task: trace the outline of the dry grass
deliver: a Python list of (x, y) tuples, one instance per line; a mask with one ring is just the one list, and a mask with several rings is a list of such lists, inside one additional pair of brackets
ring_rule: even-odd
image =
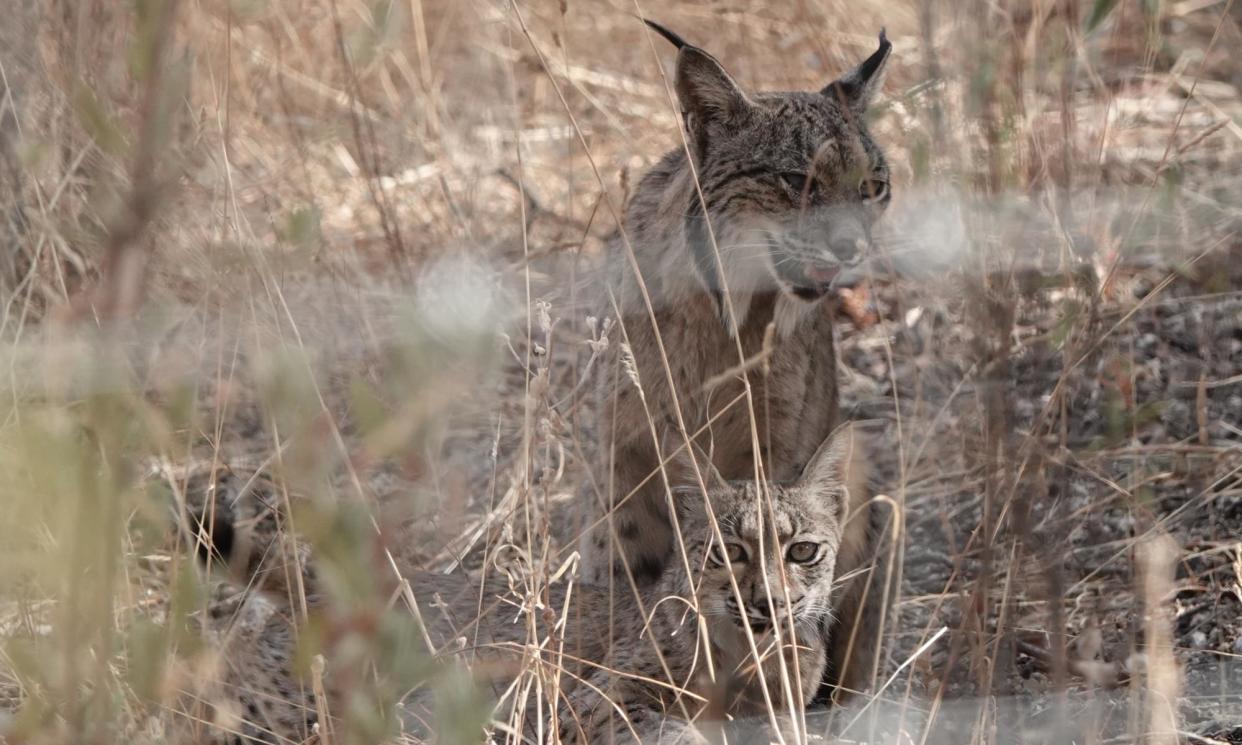
[[(0, 328), (6, 372), (0, 414), (0, 694), (0, 742), (196, 742), (204, 703), (227, 699), (230, 659), (200, 620), (217, 581), (193, 562), (182, 508), (223, 471), (269, 483), (321, 564), (329, 613), (309, 626), (301, 648), (333, 660), (306, 683), (352, 690), (325, 742), (375, 742), (392, 735), (388, 704), (429, 676), (450, 714), (441, 741), (478, 741), (484, 721), (503, 740), (525, 687), (496, 709), (458, 678), (432, 670), (387, 575), (393, 565), (500, 570), (532, 594), (571, 561), (582, 453), (596, 435), (577, 400), (600, 329), (588, 322), (578, 280), (597, 264), (616, 210), (643, 170), (680, 141), (664, 75), (669, 50), (650, 44), (634, 14), (652, 15), (715, 53), (748, 87), (816, 88), (869, 52), (882, 25), (896, 44), (886, 95), (873, 127), (894, 165), (894, 200), (882, 241), (888, 261), (841, 317), (844, 408), (877, 429), (879, 482), (907, 524), (878, 697), (844, 719), (902, 742), (1207, 742), (1242, 736), (1242, 383), (1242, 67), (1242, 9), (1233, 0), (964, 2), (925, 0), (654, 4), (565, 0), (145, 0), (16, 0), (0, 30)], [(292, 616), (307, 616), (303, 591), (292, 581)]]

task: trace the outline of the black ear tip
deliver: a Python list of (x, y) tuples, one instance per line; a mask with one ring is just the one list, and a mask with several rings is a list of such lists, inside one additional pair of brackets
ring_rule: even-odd
[(879, 47), (882, 52), (892, 48), (892, 43), (888, 40), (886, 32), (886, 27), (882, 27), (879, 36)]
[(668, 29), (660, 24), (649, 19), (643, 18), (643, 22), (650, 28), (655, 31), (675, 46), (679, 50), (687, 47), (692, 46), (676, 33)]

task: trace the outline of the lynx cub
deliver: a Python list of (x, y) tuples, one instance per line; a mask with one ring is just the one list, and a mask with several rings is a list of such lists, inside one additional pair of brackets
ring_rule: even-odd
[[(555, 584), (545, 597), (543, 612), (533, 612), (534, 628), (512, 609), (523, 600), (498, 581), (488, 585), (479, 617), (479, 588), (457, 577), (419, 576), (413, 583), (432, 642), (451, 649), (457, 638), (474, 639), (472, 652), (486, 651), (473, 669), (506, 669), (502, 661), (523, 661), (523, 673), (552, 675), (561, 663), (558, 727), (562, 743), (706, 743), (695, 722), (729, 717), (765, 719), (770, 708), (778, 714), (801, 710), (815, 693), (828, 660), (820, 625), (832, 616), (832, 591), (837, 555), (854, 548), (845, 544), (852, 494), (862, 476), (861, 452), (850, 428), (844, 428), (820, 447), (796, 483), (756, 488), (755, 482), (725, 482), (710, 470), (708, 497), (720, 534), (715, 533), (702, 495), (695, 487), (677, 505), (685, 549), (637, 599), (627, 592), (612, 597), (599, 587), (577, 586), (566, 595), (564, 584)], [(510, 681), (501, 679), (495, 689), (504, 690)], [(690, 477), (683, 465), (678, 482)], [(532, 709), (528, 722), (540, 715)]]
[[(864, 465), (854, 433), (845, 427), (821, 446), (795, 483), (758, 488), (753, 481), (725, 482), (707, 465), (709, 502), (696, 489), (679, 502), (678, 516), (685, 548), (637, 598), (629, 591), (611, 596), (602, 588), (557, 582), (539, 593), (542, 608), (495, 576), (481, 588), (466, 577), (412, 572), (408, 574), (428, 636), (442, 660), (470, 660), (474, 676), (504, 692), (517, 675), (540, 675), (545, 693), (542, 706), (532, 702), (524, 711), (527, 735), (551, 734), (547, 697), (556, 699), (556, 730), (563, 743), (706, 743), (705, 733), (725, 719), (753, 718), (763, 725), (774, 711), (779, 726), (789, 727), (817, 689), (829, 657), (820, 628), (831, 615), (836, 559), (845, 547), (851, 489), (858, 487)], [(254, 593), (212, 617), (227, 626), (214, 632), (228, 643), (223, 656), (244, 665), (227, 688), (244, 720), (234, 730), (254, 742), (301, 741), (314, 723), (317, 706), (293, 671), (294, 637), (270, 594)], [(405, 705), (408, 726), (432, 736), (438, 730), (426, 693), (416, 693)], [(692, 479), (685, 456), (674, 469), (677, 483)], [(327, 711), (341, 710), (329, 686)], [(549, 692), (554, 678), (560, 694)], [(288, 711), (274, 705), (285, 700)]]
[[(693, 435), (726, 479), (763, 477), (779, 484), (793, 479), (839, 421), (832, 316), (822, 302), (840, 273), (868, 247), (871, 227), (891, 198), (884, 154), (866, 131), (865, 114), (882, 81), (891, 46), (882, 32), (878, 50), (853, 70), (818, 92), (744, 93), (714, 57), (655, 24), (649, 24), (678, 47), (675, 82), (689, 147), (672, 150), (644, 177), (630, 200), (615, 244), (609, 309), (619, 317), (623, 344), (614, 345), (614, 366), (599, 377), (600, 445), (587, 524), (597, 526), (581, 542), (586, 576), (597, 585), (630, 572), (641, 582), (660, 575), (671, 559), (675, 542), (669, 495), (658, 472), (669, 442), (676, 447)], [(870, 674), (874, 629), (854, 622), (876, 611), (884, 601), (864, 566), (872, 561), (873, 510), (860, 492), (845, 541), (859, 549), (839, 555), (836, 575), (852, 577), (837, 589), (837, 619), (827, 631), (833, 639), (831, 684), (842, 689), (865, 688)]]

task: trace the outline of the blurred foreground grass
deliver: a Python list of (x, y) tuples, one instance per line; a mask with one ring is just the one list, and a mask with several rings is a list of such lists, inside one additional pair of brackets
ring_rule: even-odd
[[(407, 551), (441, 567), (466, 546), (539, 573), (556, 566), (549, 505), (571, 494), (579, 421), (559, 407), (579, 381), (571, 358), (592, 333), (570, 287), (597, 259), (609, 228), (601, 200), (620, 197), (675, 139), (676, 116), (645, 38), (630, 13), (649, 13), (713, 51), (749, 86), (815, 88), (857, 57), (884, 25), (897, 46), (886, 106), (875, 122), (900, 182), (887, 249), (927, 275), (871, 302), (896, 332), (881, 334), (894, 390), (914, 379), (917, 411), (893, 449), (916, 454), (888, 474), (885, 489), (905, 503), (911, 470), (957, 394), (939, 396), (927, 356), (888, 347), (916, 311), (952, 319), (937, 335), (973, 389), (976, 416), (934, 450), (988, 500), (972, 531), (996, 540), (954, 560), (984, 562), (954, 648), (988, 695), (996, 657), (986, 641), (1012, 607), (1003, 555), (1020, 545), (1022, 463), (1034, 441), (1063, 457), (1130, 448), (1177, 402), (1136, 400), (1135, 348), (1110, 341), (1153, 292), (1146, 269), (1195, 281), (1204, 294), (1237, 294), (1228, 258), (1238, 256), (1240, 119), (1237, 12), (1233, 2), (761, 3), (735, 8), (687, 1), (663, 7), (565, 2), (182, 1), (26, 0), (17, 4), (3, 34), (0, 371), (0, 677), (0, 739), (21, 743), (201, 742), (204, 706), (228, 699), (229, 648), (204, 630), (204, 613), (226, 573), (204, 571), (193, 559), (194, 528), (186, 513), (187, 471), (262, 470), (283, 490), (297, 534), (313, 548), (324, 594), (308, 620), (304, 598), (289, 599), (306, 671), (325, 653), (328, 684), (349, 691), (324, 742), (375, 742), (396, 733), (391, 704), (425, 680), (441, 691), (441, 742), (475, 742), (494, 712), (459, 670), (434, 664), (392, 583), (386, 551)], [(1066, 365), (1046, 399), (1014, 400), (1024, 343), (1040, 333)], [(1228, 388), (1203, 388), (1193, 415), (1197, 445), (1236, 451)], [(1065, 413), (1074, 369), (1087, 358), (1108, 383), (1092, 411)], [(1052, 307), (1053, 328), (1023, 326), (1031, 307)], [(1057, 576), (1031, 577), (1030, 596), (1051, 599)], [(464, 419), (481, 431), (470, 450), (452, 438)], [(521, 383), (497, 394), (500, 367), (521, 368)], [(578, 126), (605, 176), (598, 182), (574, 130)], [(1063, 628), (1056, 628), (1059, 680), (1066, 675)], [(439, 535), (408, 544), (410, 525)], [(1209, 371), (1228, 361), (1196, 349)], [(513, 14), (519, 9), (534, 32), (524, 38)], [(1114, 362), (1094, 366), (1102, 344)], [(568, 91), (566, 110), (548, 80)]]

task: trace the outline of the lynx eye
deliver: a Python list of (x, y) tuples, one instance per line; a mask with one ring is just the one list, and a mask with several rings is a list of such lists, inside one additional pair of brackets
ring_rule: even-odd
[(805, 173), (791, 172), (781, 173), (781, 177), (788, 186), (794, 191), (800, 194), (804, 193), (808, 183), (808, 179)]
[(889, 185), (887, 181), (873, 178), (864, 180), (860, 185), (859, 190), (860, 196), (864, 202), (869, 202), (871, 201), (880, 202), (886, 201), (889, 197)]
[(713, 563), (719, 566), (723, 566), (726, 564), (738, 563), (744, 561), (746, 554), (745, 550), (741, 545), (734, 543), (728, 543), (722, 547), (718, 545), (713, 545), (710, 550), (709, 557)]
[(793, 544), (788, 548), (786, 556), (788, 561), (792, 563), (805, 564), (811, 563), (819, 556), (821, 545), (817, 543), (809, 541), (801, 541)]

